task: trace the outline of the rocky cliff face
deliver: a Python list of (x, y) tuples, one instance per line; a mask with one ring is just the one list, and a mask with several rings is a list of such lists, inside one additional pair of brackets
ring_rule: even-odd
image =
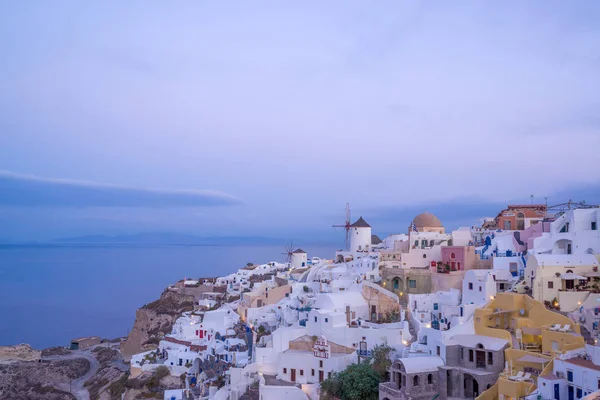
[(26, 344), (19, 344), (21, 345), (10, 346), (6, 346), (0, 347), (0, 363), (14, 362), (19, 361), (38, 361), (41, 357), (41, 351), (33, 349), (30, 345)]
[(166, 334), (170, 333), (175, 321), (183, 312), (193, 310), (194, 296), (181, 293), (178, 289), (168, 289), (163, 292), (158, 300), (148, 304), (137, 310), (134, 325), (127, 338), (121, 345), (121, 352), (126, 362), (129, 361), (132, 355), (149, 350), (157, 348), (160, 339)]

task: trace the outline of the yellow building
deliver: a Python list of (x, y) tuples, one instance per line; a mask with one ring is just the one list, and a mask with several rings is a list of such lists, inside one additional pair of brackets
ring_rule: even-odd
[(552, 372), (553, 358), (567, 351), (583, 347), (585, 342), (580, 333), (579, 324), (574, 323), (566, 316), (547, 310), (543, 304), (526, 295), (511, 293), (499, 293), (486, 307), (475, 310), (474, 321), (476, 334), (500, 338), (510, 341), (511, 347), (505, 350), (506, 368), (499, 378), (497, 383), (477, 398), (479, 400), (506, 400), (521, 399), (535, 391), (538, 377)]

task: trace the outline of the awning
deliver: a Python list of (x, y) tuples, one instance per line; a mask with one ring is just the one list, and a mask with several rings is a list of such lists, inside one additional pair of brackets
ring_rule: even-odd
[(595, 271), (597, 272), (591, 271), (593, 272), (587, 272), (583, 274), (587, 277), (600, 277), (600, 271)]
[(517, 362), (537, 363), (541, 363), (541, 364), (549, 362), (550, 360), (545, 358), (529, 355), (525, 355), (517, 360)]
[(570, 280), (576, 280), (574, 279), (581, 280), (587, 280), (588, 278), (581, 275), (576, 274), (572, 273), (565, 273), (560, 275), (561, 279)]
[(522, 327), (522, 332), (523, 334), (532, 335), (539, 335), (541, 334), (541, 330), (540, 328), (526, 327)]

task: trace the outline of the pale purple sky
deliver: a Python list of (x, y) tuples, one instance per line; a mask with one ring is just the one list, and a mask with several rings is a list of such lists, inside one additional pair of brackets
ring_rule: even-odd
[[(332, 222), (341, 222), (345, 201), (351, 202), (354, 216), (377, 221), (375, 231), (383, 233), (405, 230), (413, 213), (427, 209), (447, 216), (455, 224), (469, 224), (507, 202), (529, 202), (530, 193), (557, 203), (582, 193), (589, 202), (600, 201), (599, 185), (600, 139), (600, 2), (590, 0), (574, 2), (555, 1), (449, 2), (274, 1), (164, 2), (155, 1), (53, 2), (4, 2), (0, 4), (0, 226), (0, 238), (37, 239), (95, 233), (112, 234), (161, 231), (214, 235), (258, 234), (268, 236), (330, 235)], [(456, 213), (443, 207), (451, 203)]]

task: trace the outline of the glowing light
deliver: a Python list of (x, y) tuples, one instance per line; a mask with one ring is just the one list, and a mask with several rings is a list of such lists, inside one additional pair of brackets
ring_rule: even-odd
[(408, 345), (408, 341), (404, 340), (402, 341), (403, 345), (406, 345), (404, 346)]
[(490, 300), (494, 300), (494, 296), (490, 296)]
[(427, 328), (431, 328), (431, 324), (426, 324), (425, 328), (426, 327)]
[(400, 296), (403, 296), (403, 292), (400, 292)]

